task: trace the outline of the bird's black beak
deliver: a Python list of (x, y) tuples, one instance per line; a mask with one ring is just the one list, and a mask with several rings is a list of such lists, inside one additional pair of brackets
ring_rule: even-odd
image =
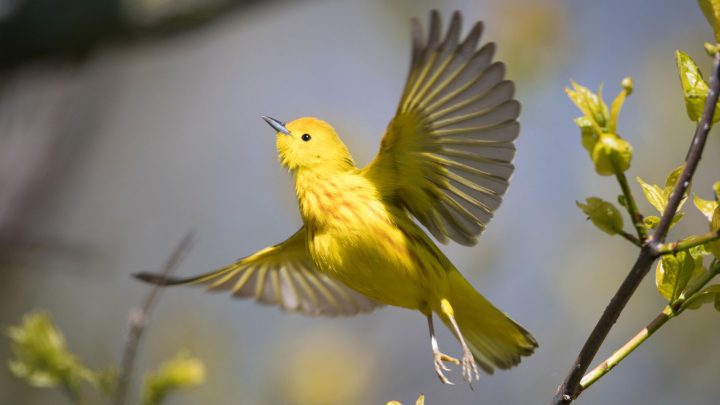
[(290, 133), (283, 122), (267, 116), (262, 116), (263, 119), (274, 129), (278, 132), (282, 133), (286, 135), (290, 135)]

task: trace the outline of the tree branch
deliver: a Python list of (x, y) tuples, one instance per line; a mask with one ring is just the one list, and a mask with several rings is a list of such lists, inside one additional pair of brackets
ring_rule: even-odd
[(683, 297), (689, 297), (679, 299), (671, 305), (666, 306), (662, 312), (655, 317), (650, 323), (607, 359), (584, 376), (581, 381), (578, 393), (582, 392), (588, 388), (601, 378), (616, 366), (668, 321), (685, 311), (690, 303), (693, 301), (693, 297), (720, 272), (720, 262), (715, 261), (706, 274), (687, 291), (683, 293)]
[(586, 341), (563, 383), (558, 388), (551, 404), (570, 404), (580, 393), (580, 381), (615, 322), (642, 280), (648, 272), (652, 264), (659, 255), (659, 245), (664, 242), (673, 218), (676, 213), (682, 198), (689, 186), (702, 154), (711, 125), (720, 89), (720, 54), (715, 54), (709, 89), (702, 116), (698, 124), (686, 158), (686, 164), (669, 199), (658, 226), (652, 236), (642, 247), (635, 263), (606, 308), (598, 322)]
[(616, 366), (626, 357), (631, 353), (641, 344), (668, 321), (673, 315), (666, 309), (661, 313), (624, 345), (594, 369), (584, 376), (581, 381), (580, 386), (577, 393), (578, 395), (592, 385)]
[[(134, 364), (141, 336), (147, 323), (147, 319), (154, 305), (158, 298), (160, 289), (160, 285), (154, 285), (146, 297), (141, 307), (136, 308), (130, 312), (129, 319), (129, 330), (122, 358), (120, 370), (115, 391), (113, 397), (113, 405), (124, 405), (131, 378)], [(169, 256), (161, 272), (162, 276), (167, 277), (175, 270), (191, 246), (193, 238), (193, 233), (189, 232), (182, 240), (175, 249), (171, 256)]]
[(705, 234), (691, 237), (675, 242), (659, 245), (658, 252), (661, 255), (674, 254), (680, 251), (685, 251), (697, 246), (702, 245), (715, 240), (720, 239), (720, 230), (713, 232), (709, 232)]
[(617, 179), (625, 198), (625, 205), (632, 222), (636, 230), (640, 243), (636, 244), (639, 246), (647, 239), (647, 231), (644, 225), (642, 215), (640, 214), (635, 201), (624, 172), (620, 171), (616, 176)]

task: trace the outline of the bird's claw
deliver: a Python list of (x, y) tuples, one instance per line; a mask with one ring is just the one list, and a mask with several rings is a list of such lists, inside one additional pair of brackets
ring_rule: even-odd
[(472, 382), (479, 380), (480, 376), (479, 369), (478, 365), (473, 356), (472, 353), (467, 346), (463, 345), (462, 372), (463, 377), (470, 385), (471, 390), (472, 388)]
[(436, 373), (441, 382), (448, 385), (455, 385), (444, 375), (443, 371), (451, 371), (445, 364), (445, 362), (449, 362), (460, 366), (461, 362), (457, 359), (447, 355), (438, 351), (439, 352), (434, 352), (434, 364)]

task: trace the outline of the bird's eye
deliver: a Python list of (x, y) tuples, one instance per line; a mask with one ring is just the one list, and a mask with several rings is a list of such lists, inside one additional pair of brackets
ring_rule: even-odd
[(306, 133), (301, 136), (301, 139), (306, 142), (310, 140), (311, 138), (311, 136), (310, 135)]

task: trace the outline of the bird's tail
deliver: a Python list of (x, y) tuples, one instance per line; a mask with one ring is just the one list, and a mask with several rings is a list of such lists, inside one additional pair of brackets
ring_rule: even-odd
[[(453, 313), (464, 339), (481, 368), (488, 373), (492, 373), (495, 367), (506, 369), (519, 364), (522, 356), (530, 355), (538, 345), (536, 341), (530, 333), (521, 326), (495, 307), (469, 284), (458, 271), (452, 271), (449, 275), (449, 287), (446, 299), (452, 308), (448, 310)], [(435, 308), (435, 310), (449, 329), (454, 330), (447, 313), (448, 309)]]

